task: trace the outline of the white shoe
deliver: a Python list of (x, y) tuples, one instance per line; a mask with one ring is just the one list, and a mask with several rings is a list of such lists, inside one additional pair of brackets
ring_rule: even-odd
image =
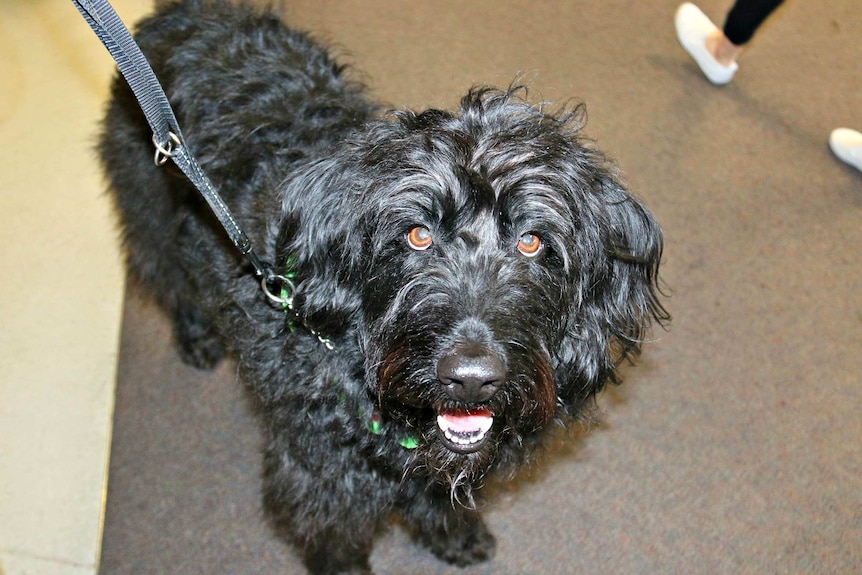
[(696, 6), (690, 3), (683, 3), (677, 10), (675, 17), (675, 25), (678, 38), (683, 47), (695, 61), (709, 81), (716, 85), (723, 85), (729, 83), (738, 69), (738, 65), (735, 61), (731, 66), (725, 66), (718, 62), (707, 49), (705, 43), (707, 38), (719, 28)]
[(832, 131), (829, 141), (830, 147), (835, 155), (843, 161), (861, 171), (862, 171), (862, 133), (848, 128), (839, 128)]

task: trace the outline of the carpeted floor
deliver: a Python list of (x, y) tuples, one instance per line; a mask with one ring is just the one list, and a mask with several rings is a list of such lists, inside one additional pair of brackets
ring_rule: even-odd
[[(590, 118), (586, 131), (617, 160), (632, 189), (652, 207), (667, 234), (663, 273), (674, 321), (670, 332), (657, 332), (638, 366), (627, 370), (627, 382), (600, 397), (605, 421), (570, 448), (559, 450), (514, 485), (496, 487), (499, 497), (488, 506), (485, 517), (498, 538), (498, 555), (490, 564), (462, 570), (443, 566), (395, 527), (379, 541), (371, 560), (378, 575), (454, 574), (862, 573), (862, 175), (832, 158), (826, 143), (830, 129), (844, 125), (862, 130), (862, 12), (853, 0), (788, 1), (752, 43), (731, 86), (711, 87), (678, 45), (672, 25), (676, 1), (520, 2), (487, 0), (418, 2), (295, 0), (285, 11), (288, 20), (339, 46), (381, 99), (397, 107), (453, 106), (472, 83), (505, 85), (518, 75), (533, 87), (533, 100), (585, 100)], [(131, 288), (125, 308), (101, 575), (303, 573), (299, 561), (262, 520), (259, 504), (259, 434), (231, 364), (207, 374), (182, 365), (171, 348), (166, 319)], [(700, 6), (720, 22), (730, 0), (709, 0)]]

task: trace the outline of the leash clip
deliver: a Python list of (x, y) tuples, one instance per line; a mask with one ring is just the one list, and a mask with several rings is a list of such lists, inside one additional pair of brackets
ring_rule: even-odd
[[(298, 322), (308, 330), (327, 349), (331, 351), (335, 348), (333, 342), (311, 327), (296, 311), (293, 306), (294, 300), (293, 295), (296, 291), (296, 287), (293, 281), (289, 277), (270, 272), (261, 279), (261, 288), (265, 295), (271, 302), (281, 306), (284, 310), (285, 314), (289, 314), (294, 319), (288, 319), (288, 323), (293, 331), (294, 322)], [(269, 287), (272, 283), (273, 288)]]
[(182, 145), (180, 138), (174, 132), (170, 131), (168, 133), (169, 138), (164, 144), (160, 144), (156, 139), (156, 134), (154, 133), (152, 137), (152, 142), (156, 149), (154, 156), (154, 164), (157, 166), (161, 166), (165, 164), (169, 158), (173, 157), (176, 148)]
[[(267, 298), (274, 303), (280, 305), (286, 310), (293, 311), (293, 294), (296, 289), (295, 285), (291, 279), (282, 275), (271, 273), (261, 279), (261, 288)], [(277, 284), (277, 294), (270, 289), (270, 283)]]

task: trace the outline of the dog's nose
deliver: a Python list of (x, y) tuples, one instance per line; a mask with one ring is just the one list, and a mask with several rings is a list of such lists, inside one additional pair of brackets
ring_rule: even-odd
[(448, 394), (454, 399), (468, 403), (475, 403), (487, 401), (496, 393), (505, 380), (506, 376), (505, 366), (499, 357), (494, 354), (483, 352), (463, 352), (445, 356), (437, 363), (437, 377), (444, 386)]

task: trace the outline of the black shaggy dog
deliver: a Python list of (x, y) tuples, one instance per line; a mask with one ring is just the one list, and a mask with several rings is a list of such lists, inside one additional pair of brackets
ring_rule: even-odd
[(313, 574), (368, 573), (374, 533), (392, 513), (401, 516), (420, 542), (447, 561), (462, 566), (490, 558), (495, 544), (476, 511), (475, 498), (490, 472), (510, 474), (533, 454), (549, 428), (577, 420), (623, 359), (637, 352), (650, 321), (666, 319), (656, 288), (663, 236), (647, 209), (623, 189), (602, 155), (583, 141), (581, 107), (553, 114), (523, 101), (523, 90), (471, 89), (456, 113), (434, 110), (384, 114), (325, 52), (305, 35), (288, 29), (275, 16), (217, 1), (187, 1), (170, 5), (142, 23), (136, 36), (171, 99), (188, 143), (263, 257), (293, 282), (291, 311), (269, 301), (196, 192), (175, 168), (154, 166), (150, 130), (123, 80), (115, 81), (99, 147), (120, 212), (130, 272), (170, 315), (182, 358), (197, 367), (212, 368), (228, 351), (237, 357), (241, 376), (258, 401), (267, 436), (264, 463), (264, 506), (281, 532), (296, 543)]

